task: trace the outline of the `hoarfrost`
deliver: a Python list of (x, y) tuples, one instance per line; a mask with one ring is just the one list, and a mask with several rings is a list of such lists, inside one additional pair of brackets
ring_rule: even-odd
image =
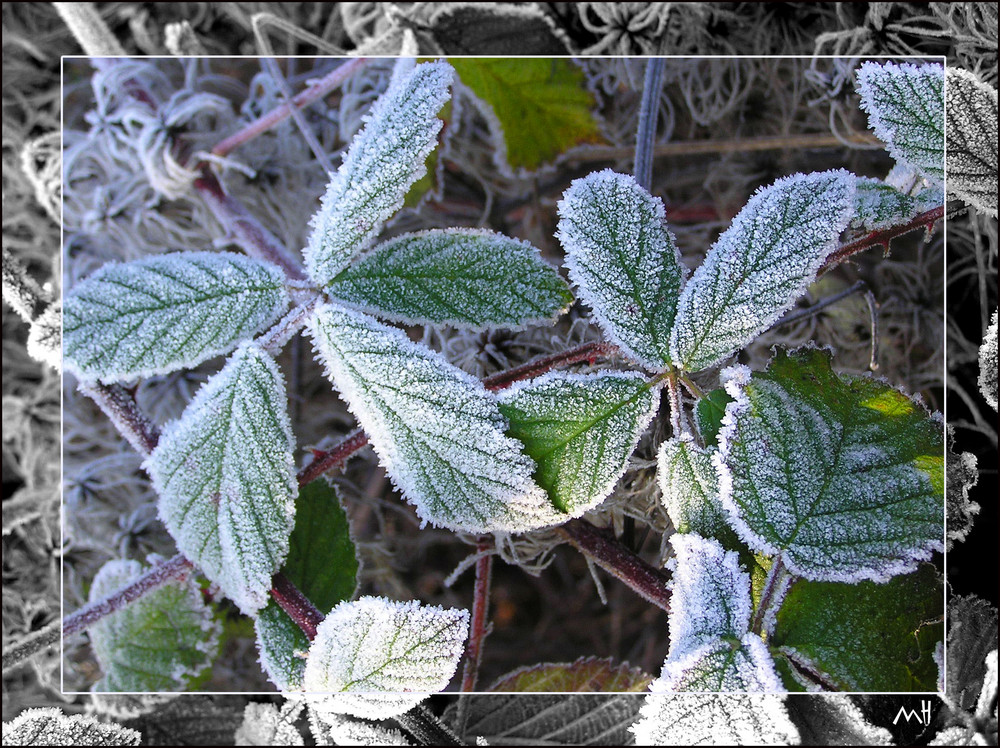
[(996, 89), (982, 82), (972, 73), (957, 67), (948, 67), (946, 75), (946, 85), (947, 187), (949, 192), (971, 204), (977, 209), (996, 218), (998, 213), (998, 98)]
[(246, 705), (242, 724), (235, 733), (235, 746), (305, 746), (304, 738), (294, 724), (303, 707), (300, 702), (289, 700), (279, 709), (275, 704), (250, 702)]
[(230, 358), (225, 367), (201, 388), (178, 421), (167, 425), (156, 448), (145, 464), (160, 497), (159, 513), (182, 553), (203, 570), (246, 614), (251, 615), (267, 603), (272, 577), (286, 556), (294, 518), (294, 501), (297, 494), (293, 457), (294, 440), (287, 412), (287, 399), (283, 380), (275, 362), (254, 343), (244, 343)]
[(496, 403), (479, 380), (449, 364), (442, 356), (409, 340), (401, 331), (384, 325), (366, 315), (327, 304), (317, 309), (310, 324), (316, 349), (327, 366), (327, 370), (365, 431), (391, 478), (424, 521), (455, 530), (481, 533), (497, 531), (522, 532), (563, 522), (566, 516), (556, 510), (532, 476), (536, 464), (521, 452), (521, 443), (505, 435), (507, 424)]
[(323, 287), (346, 267), (351, 258), (367, 247), (380, 231), (384, 222), (400, 208), (411, 185), (426, 173), (425, 160), (435, 146), (443, 122), (436, 116), (449, 98), (448, 89), (453, 77), (453, 68), (444, 61), (419, 64), (404, 76), (394, 76), (388, 89), (375, 103), (365, 119), (366, 125), (355, 137), (341, 167), (332, 179), (322, 200), (320, 209), (310, 221), (312, 229), (305, 252), (306, 265), (312, 280)]
[(786, 690), (778, 677), (769, 651), (759, 636), (753, 633), (746, 633), (738, 641), (716, 638), (700, 647), (682, 652), (676, 659), (669, 657), (665, 663), (660, 677), (650, 685), (650, 692), (696, 691), (701, 692), (782, 692)]
[(909, 222), (921, 213), (943, 204), (943, 194), (940, 189), (935, 188), (925, 189), (912, 196), (880, 180), (858, 177), (856, 185), (856, 194), (854, 215), (850, 223), (850, 228), (868, 231), (877, 231)]
[(489, 327), (522, 328), (527, 325), (552, 322), (555, 317), (566, 310), (573, 299), (567, 285), (531, 244), (490, 231), (470, 229), (428, 230), (397, 237), (380, 244), (333, 279), (326, 289), (330, 295), (384, 319), (410, 324), (443, 324), (479, 330)]
[(550, 372), (536, 379), (517, 383), (497, 396), (500, 412), (511, 421), (508, 433), (525, 445), (525, 452), (537, 462), (536, 478), (556, 507), (570, 516), (577, 517), (601, 503), (612, 491), (627, 468), (629, 459), (659, 406), (658, 388), (651, 387), (640, 373), (605, 372), (593, 374), (573, 374)]
[(647, 696), (638, 721), (630, 728), (635, 736), (636, 745), (648, 746), (667, 745), (796, 745), (800, 743), (798, 730), (790, 719), (782, 697), (771, 695), (698, 695), (692, 694), (670, 695), (652, 694)]
[(684, 275), (673, 237), (667, 229), (662, 201), (652, 196), (629, 176), (604, 170), (574, 181), (558, 204), (559, 220), (557, 235), (566, 252), (566, 264), (581, 299), (591, 307), (595, 319), (609, 340), (650, 370), (660, 370), (670, 363), (668, 340)]
[(979, 360), (980, 370), (978, 382), (983, 396), (994, 410), (998, 410), (998, 312), (995, 310), (989, 327), (985, 335), (984, 340), (979, 352)]
[(369, 719), (385, 719), (407, 711), (430, 694), (444, 689), (454, 673), (463, 651), (468, 632), (468, 611), (421, 605), (416, 601), (396, 602), (380, 597), (362, 597), (356, 601), (339, 603), (318, 627), (308, 655), (304, 681), (305, 690), (312, 693), (338, 694), (335, 698), (312, 702), (318, 714), (346, 714)]
[(790, 175), (757, 192), (735, 218), (731, 226), (720, 236), (681, 293), (670, 339), (670, 360), (690, 372), (705, 369), (731, 355), (776, 321), (806, 289), (849, 221), (854, 206), (856, 177), (845, 170)]
[(3, 723), (3, 745), (44, 746), (139, 746), (143, 737), (139, 732), (114, 723), (102, 723), (92, 717), (78, 715), (66, 716), (58, 708), (36, 708), (25, 710), (12, 721)]
[(685, 432), (678, 437), (664, 441), (658, 452), (657, 478), (661, 493), (661, 499), (676, 530), (680, 533), (694, 532), (706, 536), (714, 536), (726, 526), (725, 516), (719, 501), (718, 478), (712, 459), (715, 449), (704, 449), (697, 445), (692, 434)]
[(944, 92), (945, 70), (940, 64), (883, 63), (866, 62), (857, 71), (858, 91), (863, 109), (869, 114), (869, 125), (877, 137), (886, 143), (890, 155), (899, 162), (913, 167), (934, 184), (942, 185), (945, 173)]
[[(314, 728), (314, 736), (317, 731), (321, 732), (322, 739), (317, 738), (316, 745), (357, 746), (410, 746), (415, 745), (407, 740), (400, 731), (386, 728), (370, 722), (344, 717), (332, 711), (324, 713)], [(311, 716), (315, 721), (316, 715), (311, 711)], [(330, 697), (334, 699), (341, 699), (344, 697)]]
[(751, 613), (750, 576), (739, 566), (738, 555), (735, 551), (725, 551), (718, 541), (693, 534), (676, 533), (670, 538), (676, 553), (670, 621), (670, 647), (667, 662), (679, 660), (687, 654), (719, 638), (740, 638), (747, 632)]
[(163, 373), (194, 366), (214, 356), (231, 351), (241, 341), (255, 335), (279, 318), (289, 304), (284, 275), (278, 267), (232, 253), (188, 252), (155, 256), (127, 263), (109, 263), (72, 288), (65, 296), (63, 322), (64, 358), (67, 369), (83, 380), (117, 381)]

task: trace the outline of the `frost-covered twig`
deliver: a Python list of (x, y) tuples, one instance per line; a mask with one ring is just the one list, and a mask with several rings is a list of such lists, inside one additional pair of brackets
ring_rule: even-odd
[(633, 172), (638, 184), (648, 191), (651, 189), (653, 149), (666, 59), (659, 57), (647, 59), (645, 72), (637, 132), (637, 137)]
[(29, 635), (18, 643), (5, 646), (2, 657), (2, 670), (5, 674), (10, 670), (35, 656), (40, 652), (57, 643), (60, 637), (61, 626), (59, 621), (54, 621), (44, 628)]
[(86, 605), (63, 619), (62, 626), (63, 637), (67, 637), (84, 630), (99, 620), (116, 611), (155, 588), (174, 580), (184, 580), (193, 568), (193, 564), (180, 553), (167, 561), (154, 567), (137, 579), (118, 591), (98, 601)]
[(395, 717), (396, 721), (422, 745), (433, 746), (459, 746), (464, 745), (459, 738), (423, 705), (419, 704), (408, 711)]
[(617, 347), (605, 342), (590, 342), (562, 352), (539, 358), (516, 367), (494, 374), (483, 379), (483, 383), (488, 390), (500, 390), (508, 387), (517, 381), (535, 377), (554, 369), (586, 361), (592, 364), (599, 358), (604, 358), (614, 355), (617, 351)]
[(461, 690), (466, 693), (475, 690), (483, 643), (488, 633), (487, 624), (492, 571), (493, 556), (489, 553), (489, 544), (480, 541), (477, 551), (481, 554), (477, 560), (472, 617), (470, 635), (467, 643)]
[(26, 322), (32, 322), (42, 311), (51, 299), (29, 274), (27, 268), (4, 246), (2, 252), (2, 297), (18, 315)]
[(272, 583), (271, 596), (281, 607), (311, 641), (316, 635), (317, 628), (323, 620), (324, 616), (292, 582), (279, 572), (272, 577)]
[(276, 264), (280, 267), (291, 277), (297, 279), (305, 279), (305, 274), (301, 264), (273, 234), (269, 231), (236, 199), (226, 192), (222, 185), (213, 173), (206, 168), (202, 168), (201, 175), (193, 182), (195, 187), (215, 216), (237, 244), (250, 256)]
[(860, 238), (841, 246), (829, 254), (817, 274), (821, 275), (849, 257), (873, 246), (883, 246), (888, 251), (890, 241), (897, 237), (922, 228), (930, 232), (936, 222), (945, 216), (945, 206), (942, 205), (921, 213), (905, 224), (871, 232)]
[(331, 450), (313, 450), (313, 460), (298, 472), (297, 478), (299, 486), (304, 486), (308, 484), (330, 470), (342, 464), (352, 455), (368, 443), (368, 437), (363, 429), (358, 429), (347, 437)]
[(73, 2), (54, 2), (53, 5), (88, 57), (125, 56), (125, 51), (96, 10), (93, 3)]
[(643, 598), (669, 613), (670, 609), (670, 593), (667, 587), (669, 577), (620, 544), (606, 532), (583, 520), (575, 519), (557, 528), (566, 536), (575, 547), (616, 578), (624, 583)]
[(106, 385), (93, 382), (81, 382), (78, 389), (92, 399), (108, 417), (118, 430), (143, 457), (148, 457), (156, 447), (159, 440), (159, 429), (140, 409), (132, 395), (121, 384)]

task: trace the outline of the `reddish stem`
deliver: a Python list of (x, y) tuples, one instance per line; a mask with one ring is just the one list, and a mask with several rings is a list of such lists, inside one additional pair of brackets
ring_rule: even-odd
[(670, 613), (670, 593), (667, 588), (669, 577), (624, 547), (609, 533), (583, 520), (574, 519), (557, 528), (577, 549), (649, 602)]
[(368, 436), (362, 429), (358, 429), (348, 436), (330, 451), (318, 450), (313, 450), (314, 459), (299, 471), (297, 478), (299, 486), (305, 486), (328, 471), (343, 464), (348, 458), (368, 443)]
[(183, 581), (193, 568), (192, 563), (182, 555), (178, 554), (167, 561), (154, 567), (131, 583), (99, 601), (86, 605), (64, 619), (62, 627), (63, 637), (67, 637), (83, 630), (105, 617), (152, 590), (174, 580)]
[(300, 628), (311, 642), (315, 637), (318, 625), (323, 621), (324, 617), (312, 603), (289, 579), (279, 572), (273, 575), (272, 582), (271, 596)]
[(80, 382), (78, 390), (91, 398), (108, 417), (118, 430), (141, 455), (148, 457), (157, 446), (160, 434), (156, 425), (142, 412), (131, 393), (119, 384), (107, 385), (91, 382)]
[(370, 62), (369, 58), (358, 57), (342, 64), (321, 78), (312, 85), (295, 96), (290, 102), (286, 102), (249, 124), (241, 130), (220, 141), (212, 150), (213, 155), (223, 157), (239, 146), (264, 133), (291, 116), (293, 109), (303, 109), (329, 93)]
[(882, 246), (888, 252), (890, 240), (897, 237), (921, 228), (931, 231), (935, 223), (945, 216), (945, 206), (941, 205), (918, 215), (907, 223), (881, 230), (872, 232), (856, 240), (841, 246), (827, 257), (819, 271), (819, 276), (849, 257), (873, 246)]
[(487, 627), (493, 556), (489, 553), (490, 543), (481, 540), (477, 546), (477, 551), (481, 554), (476, 563), (476, 574), (470, 636), (466, 650), (466, 655), (461, 688), (462, 693), (474, 691), (478, 675), (484, 641), (488, 633)]
[(618, 352), (617, 347), (605, 342), (591, 342), (566, 351), (539, 358), (522, 365), (488, 376), (482, 380), (484, 385), (487, 389), (495, 391), (507, 388), (517, 381), (537, 376), (560, 366), (567, 366), (585, 361), (593, 364), (600, 358), (606, 358)]

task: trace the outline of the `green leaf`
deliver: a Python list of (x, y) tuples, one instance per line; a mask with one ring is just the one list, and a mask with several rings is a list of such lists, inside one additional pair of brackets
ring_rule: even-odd
[(723, 387), (712, 391), (697, 401), (694, 412), (695, 423), (705, 444), (709, 446), (716, 446), (718, 442), (718, 436), (727, 405), (733, 400)]
[(850, 228), (870, 232), (906, 224), (921, 213), (943, 204), (943, 193), (937, 188), (926, 189), (914, 196), (910, 196), (895, 187), (880, 180), (858, 177), (856, 185), (856, 194), (854, 215), (850, 223)]
[(542, 260), (538, 249), (526, 242), (486, 230), (444, 229), (403, 235), (381, 244), (342, 272), (326, 288), (330, 295), (382, 318), (407, 324), (443, 324), (480, 330), (489, 327), (521, 328), (531, 324), (550, 323), (572, 303), (573, 296), (555, 269)]
[(695, 745), (796, 745), (800, 743), (798, 730), (790, 719), (781, 697), (773, 695), (687, 694), (674, 695), (650, 694), (641, 710), (641, 717), (632, 728), (636, 745), (646, 746)]
[(25, 710), (12, 721), (3, 723), (3, 745), (38, 746), (139, 746), (142, 742), (142, 735), (138, 732), (115, 723), (102, 723), (93, 717), (81, 715), (64, 715), (58, 708), (35, 708)]
[(341, 167), (331, 181), (323, 198), (320, 209), (311, 220), (312, 230), (304, 253), (309, 276), (319, 285), (324, 286), (379, 234), (384, 222), (400, 208), (410, 187), (426, 173), (425, 161), (435, 146), (442, 122), (436, 117), (448, 99), (453, 70), (445, 61), (419, 64), (407, 74), (402, 67), (394, 76), (387, 91), (373, 105), (365, 126), (355, 137)]
[(651, 370), (662, 370), (671, 360), (668, 349), (670, 332), (684, 275), (673, 237), (667, 229), (663, 201), (652, 196), (629, 176), (605, 170), (574, 181), (557, 206), (560, 217), (557, 235), (565, 250), (570, 279), (576, 285), (580, 298), (592, 308), (594, 317), (608, 339), (620, 347), (632, 358)]
[(547, 663), (520, 668), (500, 678), (486, 690), (497, 692), (643, 692), (652, 680), (652, 676), (626, 663), (617, 664), (610, 658), (585, 657), (570, 663)]
[(791, 573), (815, 580), (855, 582), (864, 579), (881, 582), (916, 568), (918, 562), (943, 547), (943, 435), (941, 422), (913, 400), (878, 379), (834, 374), (829, 352), (812, 348), (789, 352), (778, 350), (765, 372), (752, 374), (745, 366), (726, 370), (727, 389), (736, 400), (727, 407), (726, 424), (720, 435), (721, 453), (720, 494), (732, 525), (752, 550), (782, 557)]
[(670, 359), (678, 366), (691, 372), (706, 369), (737, 351), (777, 320), (805, 290), (830, 252), (837, 247), (838, 237), (847, 225), (854, 206), (856, 177), (843, 169), (828, 172), (790, 175), (757, 192), (714, 244), (681, 293), (670, 338)]
[(939, 185), (944, 181), (945, 156), (944, 117), (944, 67), (939, 64), (884, 63), (866, 62), (857, 70), (858, 91), (863, 109), (869, 113), (869, 125), (877, 137), (884, 141), (890, 154), (897, 161), (913, 167), (932, 183)]
[(697, 533), (706, 537), (717, 537), (728, 529), (718, 492), (718, 479), (712, 456), (716, 449), (704, 449), (695, 444), (692, 434), (684, 433), (662, 443), (658, 453), (657, 479), (661, 492), (661, 501), (678, 533)]
[(285, 276), (278, 267), (232, 253), (188, 252), (162, 255), (123, 264), (110, 262), (72, 288), (65, 296), (63, 318), (65, 367), (81, 379), (110, 382), (165, 373), (193, 366), (230, 350), (275, 322), (288, 306), (289, 298), (284, 286)]
[(537, 463), (534, 479), (547, 491), (553, 506), (571, 516), (578, 516), (601, 503), (610, 493), (627, 468), (629, 458), (659, 406), (658, 389), (653, 387), (638, 373), (603, 372), (594, 374), (574, 374), (551, 372), (539, 378), (518, 383), (497, 395), (500, 412), (511, 422), (507, 434), (524, 443), (524, 452)]
[(957, 67), (948, 67), (946, 72), (947, 172), (948, 191), (971, 204), (977, 209), (996, 218), (998, 211), (998, 97), (996, 89), (982, 82), (972, 73)]
[(501, 168), (535, 170), (575, 145), (601, 141), (600, 130), (592, 112), (595, 106), (594, 96), (586, 89), (584, 72), (570, 59), (549, 59), (458, 58), (450, 60), (462, 82), (475, 96), (476, 103), (489, 121), (491, 130), (498, 144), (495, 159)]
[(534, 463), (521, 453), (521, 444), (504, 433), (508, 425), (491, 394), (487, 392), (480, 381), (450, 364), (439, 354), (409, 340), (400, 330), (389, 328), (364, 314), (327, 304), (316, 309), (311, 324), (314, 345), (327, 366), (327, 371), (365, 431), (391, 478), (424, 521), (455, 530), (480, 533), (498, 531), (521, 532), (563, 522), (566, 516), (556, 511), (543, 490), (533, 480)]
[[(88, 630), (95, 656), (104, 674), (93, 690), (105, 692), (157, 692), (184, 691), (192, 679), (211, 664), (218, 649), (220, 628), (213, 618), (213, 610), (205, 603), (198, 585), (190, 578), (183, 582), (171, 582), (160, 586), (96, 622)], [(101, 567), (94, 579), (89, 595), (90, 602), (96, 602), (133, 582), (147, 570), (138, 561), (112, 560)]]
[(225, 367), (202, 387), (179, 419), (165, 427), (158, 445), (145, 464), (160, 497), (159, 512), (180, 550), (250, 616), (267, 603), (272, 577), (286, 557), (294, 517), (297, 488), (293, 460), (294, 441), (288, 416), (284, 382), (274, 361), (255, 344), (245, 343), (232, 355)]
[[(456, 670), (468, 633), (468, 611), (421, 605), (417, 602), (395, 602), (381, 597), (363, 597), (356, 601), (339, 603), (319, 625), (309, 651), (305, 672), (304, 686), (307, 691), (338, 694), (338, 698), (315, 706), (319, 712), (346, 713), (370, 719), (384, 719), (406, 711), (431, 693), (443, 690)], [(367, 692), (377, 698), (367, 700), (363, 697)]]
[[(301, 489), (296, 504), (295, 525), (289, 540), (289, 552), (281, 572), (290, 581), (320, 610), (329, 610), (342, 601), (352, 598), (356, 590), (359, 565), (347, 518), (335, 488), (324, 480), (316, 480)], [(271, 600), (260, 613), (255, 623), (262, 666), (281, 691), (301, 689), (306, 659), (301, 655), (309, 649), (309, 641), (300, 629), (275, 601)]]
[(741, 639), (715, 638), (700, 647), (686, 651), (676, 659), (668, 658), (664, 665), (661, 675), (649, 688), (653, 693), (684, 691), (715, 692), (773, 692), (785, 690), (778, 677), (770, 653), (758, 635), (746, 632)]
[(936, 691), (938, 670), (933, 656), (936, 644), (943, 638), (943, 582), (932, 564), (921, 564), (915, 573), (896, 577), (883, 585), (866, 581), (855, 584), (797, 581), (790, 589), (778, 613), (775, 628), (769, 642), (776, 655), (787, 654), (793, 666), (796, 661), (806, 662), (813, 669), (826, 674), (830, 683), (840, 690), (872, 692)]

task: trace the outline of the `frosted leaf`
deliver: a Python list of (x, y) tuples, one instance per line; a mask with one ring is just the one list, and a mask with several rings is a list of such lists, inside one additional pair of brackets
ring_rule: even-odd
[(815, 580), (854, 582), (864, 579), (880, 582), (915, 569), (920, 560), (943, 548), (943, 435), (941, 423), (913, 400), (879, 380), (858, 376), (841, 376), (832, 372), (829, 353), (814, 348), (788, 352), (778, 349), (766, 372), (753, 373), (741, 366), (723, 372), (727, 390), (736, 400), (727, 407), (717, 460), (722, 503), (739, 535), (753, 550), (782, 557), (791, 573)]
[(651, 694), (647, 697), (638, 721), (631, 727), (637, 746), (672, 745), (798, 745), (800, 741), (798, 730), (790, 719), (782, 698), (774, 695), (698, 695), (692, 694), (670, 695)]
[(998, 98), (996, 89), (982, 82), (972, 73), (957, 67), (947, 67), (945, 93), (946, 98), (947, 190), (987, 214), (997, 218), (998, 208)]
[(102, 723), (92, 717), (78, 715), (66, 716), (57, 708), (26, 709), (12, 721), (3, 723), (3, 746), (139, 746), (143, 737), (139, 732), (114, 723)]
[(651, 692), (695, 691), (700, 692), (782, 692), (786, 690), (777, 675), (772, 657), (760, 637), (753, 633), (745, 633), (741, 639), (725, 638), (716, 638), (700, 647), (682, 652), (677, 658), (668, 657), (664, 664), (661, 676), (649, 686)]
[(950, 550), (954, 542), (963, 542), (972, 528), (975, 516), (979, 514), (981, 507), (969, 498), (969, 491), (978, 483), (979, 473), (977, 467), (978, 460), (972, 452), (954, 452), (953, 433), (949, 425), (949, 447), (946, 457), (947, 480), (946, 485), (946, 519), (947, 533), (946, 550)]
[(117, 381), (163, 373), (194, 366), (214, 356), (233, 350), (240, 341), (251, 337), (277, 320), (289, 304), (284, 274), (278, 267), (232, 253), (188, 252), (162, 255), (125, 263), (109, 263), (69, 290), (64, 299), (64, 356), (66, 368), (84, 380)]
[(323, 287), (340, 272), (356, 254), (365, 249), (381, 230), (383, 223), (400, 208), (411, 185), (426, 173), (425, 160), (435, 147), (442, 122), (437, 115), (449, 98), (448, 88), (452, 80), (454, 70), (445, 61), (418, 64), (408, 75), (394, 76), (387, 91), (375, 102), (366, 118), (366, 125), (355, 137), (341, 166), (330, 182), (319, 209), (310, 222), (312, 229), (305, 252), (306, 265), (311, 278)]
[(982, 690), (977, 701), (976, 710), (976, 716), (983, 720), (992, 717), (996, 720), (998, 684), (998, 650), (994, 649), (987, 656), (985, 661), (986, 667)]
[(850, 228), (868, 232), (877, 231), (907, 223), (921, 213), (943, 204), (943, 193), (937, 188), (925, 189), (912, 196), (878, 179), (857, 177), (854, 215), (849, 223)]
[(303, 707), (301, 703), (289, 700), (279, 709), (276, 704), (251, 702), (245, 706), (242, 726), (237, 729), (235, 736), (235, 746), (305, 746), (304, 738), (294, 723)]
[(975, 731), (963, 726), (952, 726), (941, 730), (926, 744), (929, 746), (959, 746), (978, 745), (975, 741)]
[(62, 310), (60, 302), (53, 302), (37, 318), (32, 321), (26, 343), (27, 352), (33, 359), (47, 364), (57, 371), (61, 370), (63, 360), (62, 339)]
[(989, 327), (985, 335), (984, 340), (979, 352), (979, 359), (980, 371), (978, 380), (981, 393), (994, 410), (998, 410), (998, 312), (995, 310)]
[(468, 611), (421, 605), (416, 601), (396, 602), (380, 597), (362, 597), (356, 601), (339, 603), (318, 627), (308, 655), (304, 683), (305, 691), (338, 694), (336, 698), (313, 703), (319, 713), (349, 714), (370, 719), (385, 719), (407, 711), (430, 694), (444, 689), (454, 674), (468, 634)]
[(510, 422), (508, 434), (523, 443), (525, 452), (537, 465), (535, 480), (545, 489), (556, 508), (572, 517), (577, 517), (601, 503), (610, 494), (628, 466), (629, 458), (659, 406), (658, 389), (651, 386), (641, 374), (610, 372), (591, 374), (574, 374), (551, 372), (535, 379), (517, 383), (497, 395), (500, 411)]
[[(213, 619), (213, 611), (205, 602), (197, 584), (190, 578), (183, 582), (171, 582), (158, 587), (91, 625), (88, 630), (93, 651), (105, 676), (93, 686), (96, 692), (156, 692), (183, 691), (190, 680), (211, 664), (217, 652), (221, 628)], [(94, 579), (88, 598), (93, 603), (121, 589), (141, 576), (147, 570), (138, 561), (112, 560), (101, 567)]]
[(481, 329), (489, 327), (520, 328), (530, 324), (549, 323), (567, 309), (573, 298), (567, 285), (553, 268), (542, 260), (538, 249), (528, 243), (486, 230), (446, 229), (407, 234), (384, 242), (344, 270), (327, 285), (327, 293), (379, 317), (409, 324), (445, 324), (463, 328)]
[(686, 654), (720, 638), (739, 639), (748, 629), (751, 612), (750, 577), (739, 565), (738, 554), (733, 551), (725, 551), (718, 541), (693, 534), (676, 533), (670, 538), (675, 551), (676, 565), (673, 575), (673, 590), (669, 622), (670, 632), (670, 646), (668, 662), (678, 660)]
[(819, 173), (790, 175), (756, 192), (717, 241), (685, 287), (678, 302), (676, 320), (670, 336), (670, 356), (675, 364), (691, 372), (705, 369), (736, 352), (779, 318), (809, 286), (825, 258), (837, 245), (838, 237), (847, 225), (854, 207), (856, 178), (844, 169)]
[(332, 712), (324, 713), (318, 721), (315, 715), (312, 711), (310, 715), (315, 724), (314, 733), (321, 732), (315, 743), (318, 745), (355, 746), (411, 746), (415, 744), (407, 740), (400, 731), (386, 728), (372, 722), (344, 717)]
[(944, 178), (945, 137), (944, 130), (944, 67), (939, 64), (884, 63), (864, 62), (857, 71), (858, 90), (862, 107), (868, 114), (870, 127), (878, 138), (885, 142), (890, 155), (898, 161), (914, 168), (933, 184), (941, 185)]
[(254, 623), (255, 632), (257, 637), (258, 659), (263, 670), (274, 684), (283, 692), (301, 690), (309, 641), (298, 625), (272, 600), (265, 605), (258, 613)]
[(704, 536), (715, 536), (726, 527), (725, 517), (718, 496), (718, 478), (711, 456), (716, 449), (705, 449), (697, 445), (691, 433), (682, 433), (679, 438), (672, 438), (662, 443), (658, 453), (657, 479), (661, 492), (661, 501), (678, 533), (694, 532)]
[(361, 313), (326, 304), (315, 311), (311, 326), (315, 347), (326, 364), (328, 372), (367, 434), (387, 471), (407, 500), (414, 504), (421, 519), (445, 528), (480, 533), (499, 531), (520, 532), (563, 522), (566, 516), (553, 507), (546, 494), (533, 480), (534, 462), (521, 453), (521, 444), (504, 433), (507, 425), (494, 400), (479, 380), (449, 364), (442, 356), (409, 340), (401, 331), (386, 326)]
[(576, 285), (580, 298), (592, 308), (594, 317), (608, 339), (645, 367), (655, 370), (663, 369), (671, 360), (668, 350), (668, 339), (684, 275), (673, 237), (667, 228), (662, 200), (652, 196), (629, 176), (604, 170), (574, 181), (558, 204), (559, 220), (557, 235), (566, 252), (566, 263), (571, 281)]
[(294, 447), (283, 379), (274, 361), (255, 344), (245, 342), (230, 358), (225, 367), (200, 389), (179, 420), (165, 427), (157, 447), (145, 463), (160, 497), (159, 513), (182, 553), (198, 566), (249, 616), (266, 604), (273, 574), (287, 555), (297, 493), (292, 451)]
[(889, 730), (871, 723), (848, 695), (836, 694), (832, 695), (794, 695), (788, 698), (785, 705), (794, 713), (803, 745), (826, 745), (859, 746), (865, 745), (888, 746), (894, 745), (893, 737)]

